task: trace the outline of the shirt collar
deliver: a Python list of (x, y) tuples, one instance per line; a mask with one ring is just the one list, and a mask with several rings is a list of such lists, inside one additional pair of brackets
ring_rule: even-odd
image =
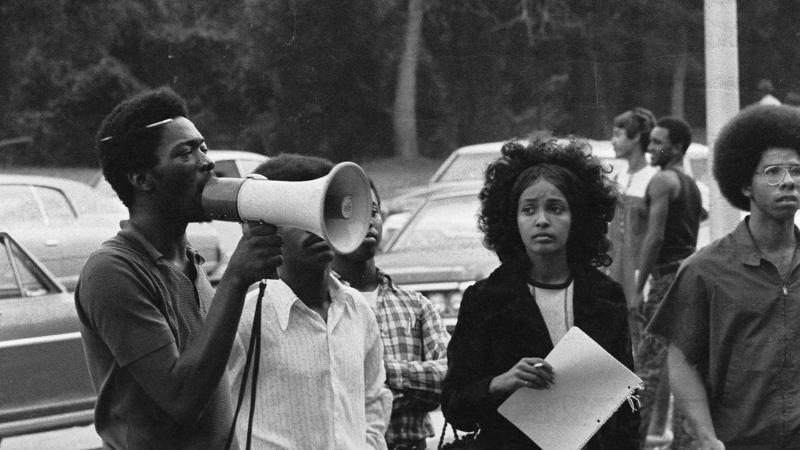
[[(294, 305), (298, 302), (303, 303), (283, 280), (278, 279), (267, 281), (270, 288), (270, 300), (275, 309), (278, 321), (282, 331), (286, 331), (288, 329), (291, 312)], [(345, 307), (355, 308), (355, 301), (347, 287), (340, 282), (332, 273), (328, 281), (328, 289), (331, 299), (332, 306), (335, 304), (343, 303)]]
[[(142, 233), (141, 233), (131, 224), (129, 220), (122, 220), (120, 223), (120, 230), (119, 235), (135, 244), (142, 250), (155, 262), (159, 261), (165, 256), (153, 246)], [(202, 265), (206, 260), (192, 248), (186, 240), (184, 235), (184, 244), (186, 248), (186, 256), (194, 260), (198, 265)]]
[[(743, 264), (754, 266), (759, 266), (763, 257), (761, 252), (755, 244), (748, 225), (751, 216), (747, 215), (737, 226), (731, 234), (738, 247), (741, 260)], [(800, 243), (800, 230), (795, 226), (794, 231), (795, 235)]]
[[(378, 288), (385, 287), (393, 291), (395, 290), (395, 286), (391, 277), (380, 269), (376, 267), (377, 277), (377, 282)], [(343, 285), (343, 286), (352, 287), (351, 284), (335, 271), (331, 270), (331, 275)]]
[(379, 286), (384, 286), (388, 289), (392, 291), (396, 291), (396, 287), (390, 275), (384, 272), (380, 268), (376, 268), (378, 278), (378, 282)]

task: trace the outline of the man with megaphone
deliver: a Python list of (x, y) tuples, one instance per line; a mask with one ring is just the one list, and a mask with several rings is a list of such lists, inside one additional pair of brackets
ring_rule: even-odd
[[(363, 240), (368, 215), (354, 225), (355, 233), (342, 232), (340, 237), (326, 225), (316, 226), (326, 217), (304, 218), (302, 213), (293, 214), (296, 224), (281, 224), (277, 230), (283, 241), (283, 264), (277, 268), (278, 279), (267, 281), (261, 305), (256, 291), (248, 296), (229, 364), (233, 380), (232, 392), (239, 394), (242, 411), (255, 411), (251, 431), (243, 416), (236, 422), (240, 445), (251, 438), (255, 448), (321, 449), (343, 449), (386, 448), (384, 435), (391, 411), (392, 394), (384, 385), (386, 378), (383, 362), (383, 349), (377, 323), (370, 307), (359, 292), (344, 285), (331, 275), (330, 264), (333, 258), (333, 244), (315, 233), (327, 234), (340, 244), (355, 235), (354, 248)], [(324, 178), (334, 167), (330, 161), (317, 157), (283, 154), (263, 162), (254, 172), (270, 181), (253, 181), (262, 185), (251, 192), (283, 193), (286, 209), (314, 209), (317, 215), (328, 216), (324, 208), (314, 208), (326, 196), (336, 197), (333, 216), (338, 216), (339, 205), (347, 205), (335, 191), (337, 182)], [(253, 361), (255, 385), (250, 395), (243, 395), (242, 385), (248, 386), (249, 364), (246, 354), (248, 346), (260, 342), (260, 351), (254, 352)], [(364, 185), (366, 196), (359, 192), (351, 200), (355, 205), (368, 204), (368, 185)], [(239, 211), (242, 204), (256, 199), (238, 195)], [(303, 198), (295, 198), (297, 192), (303, 192)], [(255, 402), (250, 399), (255, 388)]]
[(233, 417), (226, 367), (248, 287), (281, 264), (281, 239), (272, 225), (251, 226), (241, 239), (215, 292), (201, 266), (202, 258), (187, 242), (185, 232), (188, 222), (207, 220), (200, 198), (206, 184), (214, 178), (214, 164), (207, 156), (203, 137), (189, 118), (184, 100), (168, 87), (144, 92), (117, 105), (101, 124), (97, 137), (97, 149), (103, 173), (129, 211), (130, 219), (122, 222), (120, 232), (92, 254), (82, 270), (75, 296), (86, 357), (98, 396), (95, 408), (95, 426), (105, 448), (150, 448), (195, 449), (224, 448)]

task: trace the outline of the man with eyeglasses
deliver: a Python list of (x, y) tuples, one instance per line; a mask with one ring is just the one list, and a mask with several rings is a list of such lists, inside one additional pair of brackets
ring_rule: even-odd
[[(648, 211), (647, 226), (641, 249), (641, 258), (634, 295), (638, 298), (632, 303), (640, 305), (640, 312), (645, 325), (652, 318), (682, 261), (695, 251), (700, 221), (706, 218), (707, 214), (702, 205), (701, 194), (694, 180), (684, 172), (683, 160), (691, 141), (691, 132), (688, 124), (679, 118), (666, 117), (657, 121), (650, 134), (650, 141), (647, 149), (651, 157), (651, 165), (660, 167), (660, 171), (652, 177), (645, 191), (645, 202)], [(641, 412), (640, 435), (643, 440), (669, 441), (667, 421), (670, 394), (666, 370), (666, 345), (654, 336), (644, 333), (636, 349), (637, 373), (646, 385), (641, 394)], [(685, 433), (680, 425), (682, 418), (678, 415), (674, 415), (672, 424), (673, 442), (677, 444), (684, 442)], [(646, 301), (643, 301), (644, 289), (649, 277), (650, 288)], [(684, 448), (675, 444), (674, 448)]]
[(742, 111), (723, 128), (715, 145), (714, 158), (714, 175), (725, 198), (735, 207), (750, 213), (732, 232), (697, 252), (684, 262), (647, 331), (669, 340), (668, 361), (669, 377), (677, 408), (683, 410), (702, 449), (794, 449), (800, 447), (800, 269), (800, 232), (793, 222), (800, 203), (800, 110), (786, 106), (752, 106)]

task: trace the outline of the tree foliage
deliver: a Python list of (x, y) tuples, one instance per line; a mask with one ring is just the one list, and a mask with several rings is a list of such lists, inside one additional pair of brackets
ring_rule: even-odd
[[(33, 136), (33, 145), (0, 149), (0, 163), (94, 165), (94, 133), (101, 119), (121, 99), (147, 87), (170, 85), (187, 99), (192, 117), (214, 148), (240, 148), (263, 153), (296, 152), (343, 160), (359, 160), (395, 154), (393, 115), (409, 0), (194, 0), (61, 0), (4, 0), (0, 5), (0, 140)], [(426, 0), (416, 66), (414, 107), (418, 148), (423, 156), (441, 157), (460, 145), (527, 135), (540, 129), (608, 139), (610, 119), (633, 105), (647, 106), (658, 115), (681, 114), (697, 129), (705, 125), (702, 0)], [(754, 101), (754, 85), (759, 78), (771, 77), (780, 97), (790, 90), (800, 90), (800, 7), (794, 2), (768, 0), (739, 3), (740, 56), (743, 105)]]

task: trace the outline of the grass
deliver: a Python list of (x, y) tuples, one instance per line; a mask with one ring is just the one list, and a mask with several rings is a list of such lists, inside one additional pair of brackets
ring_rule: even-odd
[[(426, 184), (443, 160), (439, 159), (421, 158), (409, 160), (394, 157), (371, 160), (359, 163), (374, 182), (383, 198), (390, 198), (409, 188)], [(40, 175), (66, 178), (86, 183), (90, 183), (98, 173), (99, 168), (69, 168), (25, 166), (1, 166), (0, 173), (9, 173), (31, 175)]]

